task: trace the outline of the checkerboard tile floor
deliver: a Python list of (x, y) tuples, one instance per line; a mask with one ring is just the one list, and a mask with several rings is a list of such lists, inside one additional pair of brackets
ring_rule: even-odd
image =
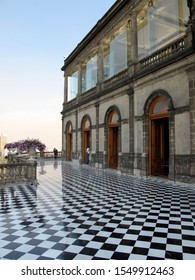
[(78, 166), (71, 163), (56, 161), (40, 161), (38, 165), (38, 185), (20, 185), (0, 187), (0, 258), (16, 260), (48, 260), (52, 259), (65, 260), (132, 260), (162, 260), (166, 259), (195, 260), (195, 187), (148, 179), (135, 178), (127, 175), (120, 175), (115, 172), (94, 169), (87, 166)]

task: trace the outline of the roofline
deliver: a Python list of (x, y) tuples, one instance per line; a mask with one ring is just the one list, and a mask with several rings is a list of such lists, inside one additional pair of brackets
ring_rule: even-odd
[(86, 45), (90, 43), (96, 36), (110, 21), (116, 14), (118, 11), (118, 9), (122, 9), (129, 1), (130, 0), (117, 0), (110, 8), (102, 17), (100, 20), (98, 20), (96, 24), (83, 39), (77, 46), (64, 61), (64, 65), (61, 69), (63, 72), (68, 64), (69, 65), (80, 52), (84, 49)]

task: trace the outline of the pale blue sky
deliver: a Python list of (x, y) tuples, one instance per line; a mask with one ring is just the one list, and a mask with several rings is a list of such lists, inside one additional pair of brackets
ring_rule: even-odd
[(34, 138), (38, 138), (46, 144), (50, 150), (55, 146), (61, 150), (61, 117), (60, 112), (62, 109), (64, 84), (63, 73), (60, 69), (63, 65), (64, 57), (67, 57), (90, 30), (115, 2), (114, 0), (23, 0), (0, 0), (0, 102), (1, 106), (0, 111), (0, 133), (7, 133), (9, 142), (22, 139), (27, 137)]

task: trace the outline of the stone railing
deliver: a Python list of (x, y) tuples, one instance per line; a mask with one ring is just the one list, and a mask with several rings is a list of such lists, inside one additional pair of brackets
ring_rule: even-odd
[[(54, 153), (52, 152), (38, 152), (37, 151), (36, 156), (38, 159), (39, 157), (47, 159), (48, 157), (48, 159), (53, 158), (54, 158)], [(57, 158), (61, 158), (62, 153), (60, 152), (62, 151), (58, 151), (58, 153)]]
[(128, 78), (128, 72), (126, 68), (125, 70), (124, 70), (116, 75), (113, 76), (107, 80), (106, 79), (103, 83), (103, 89), (106, 89), (113, 86), (114, 84), (115, 86), (117, 82), (123, 81)]
[(192, 34), (188, 33), (186, 35), (174, 41), (162, 48), (148, 56), (140, 61), (138, 65), (139, 65), (138, 69), (142, 69), (154, 66), (156, 64), (164, 61), (174, 56), (191, 48), (191, 35)]
[(9, 155), (8, 159), (8, 163), (6, 163), (0, 164), (0, 185), (3, 184), (9, 183), (24, 182), (29, 182), (33, 183), (36, 182), (37, 178), (37, 163), (35, 160), (31, 160), (27, 157), (13, 155)]

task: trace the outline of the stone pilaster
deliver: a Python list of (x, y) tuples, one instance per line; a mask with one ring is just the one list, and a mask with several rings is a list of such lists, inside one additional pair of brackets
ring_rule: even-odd
[(78, 96), (81, 95), (82, 91), (82, 69), (81, 64), (78, 63)]
[(191, 162), (191, 171), (192, 181), (195, 181), (195, 142), (195, 65), (188, 71), (189, 83), (189, 100), (190, 118), (190, 140)]
[(128, 94), (129, 96), (129, 140), (130, 138), (129, 145), (129, 150), (130, 154), (133, 154), (134, 152), (134, 93), (133, 89), (134, 88), (130, 89)]
[(130, 165), (133, 168), (129, 171), (132, 173), (133, 173), (133, 169), (134, 155), (134, 93), (133, 89), (130, 89), (128, 93), (129, 97), (129, 151), (130, 159), (129, 157)]
[(175, 147), (175, 115), (173, 110), (171, 111), (169, 111), (169, 175), (169, 179), (175, 181), (176, 179), (176, 164)]
[(99, 159), (99, 103), (98, 101), (95, 105), (96, 109), (96, 157), (95, 161), (98, 165)]
[(148, 114), (147, 114), (143, 116), (143, 152), (141, 156), (141, 160), (137, 162), (140, 164), (140, 165), (138, 169), (142, 169), (140, 171), (140, 175), (145, 176), (147, 176), (149, 173), (149, 118)]

